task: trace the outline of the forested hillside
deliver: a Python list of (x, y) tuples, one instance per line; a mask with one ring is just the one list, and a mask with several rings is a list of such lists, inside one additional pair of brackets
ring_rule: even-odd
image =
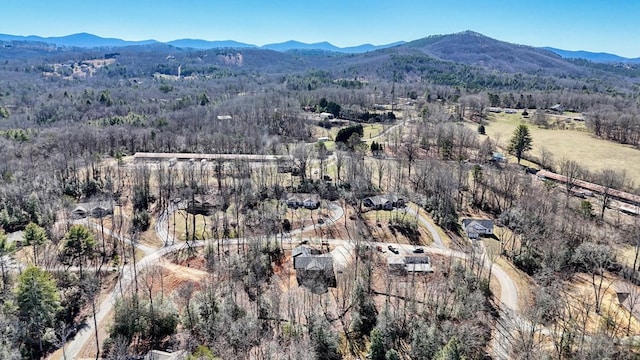
[(135, 359), (157, 349), (193, 359), (242, 358), (334, 359), (637, 358), (640, 232), (637, 172), (640, 143), (639, 87), (635, 68), (565, 60), (548, 51), (497, 41), (472, 32), (433, 37), (357, 55), (303, 50), (282, 52), (253, 48), (199, 50), (159, 44), (83, 49), (25, 41), (3, 41), (0, 50), (0, 299), (0, 359), (86, 358)]

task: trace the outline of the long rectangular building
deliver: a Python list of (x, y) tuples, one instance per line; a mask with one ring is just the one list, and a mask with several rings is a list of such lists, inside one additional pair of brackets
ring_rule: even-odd
[[(604, 186), (580, 180), (576, 179), (572, 179), (572, 184), (577, 187), (601, 194), (607, 193), (608, 195), (621, 201), (629, 203), (633, 205), (640, 205), (640, 196), (615, 189), (606, 189)], [(567, 177), (559, 174), (544, 170), (540, 170), (535, 174), (539, 177), (563, 183), (567, 183)]]
[(171, 159), (176, 159), (177, 161), (200, 160), (205, 160), (212, 161), (216, 160), (229, 161), (237, 160), (253, 162), (264, 162), (285, 161), (292, 160), (292, 157), (288, 155), (269, 155), (247, 154), (215, 154), (193, 153), (154, 153), (138, 152), (134, 154), (134, 160), (137, 162), (168, 161)]

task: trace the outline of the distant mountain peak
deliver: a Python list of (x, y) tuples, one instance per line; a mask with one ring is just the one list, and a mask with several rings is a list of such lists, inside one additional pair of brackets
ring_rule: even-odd
[(476, 32), (472, 30), (466, 30), (453, 34), (456, 35), (475, 36), (479, 37), (483, 37), (483, 38), (487, 37), (486, 35)]

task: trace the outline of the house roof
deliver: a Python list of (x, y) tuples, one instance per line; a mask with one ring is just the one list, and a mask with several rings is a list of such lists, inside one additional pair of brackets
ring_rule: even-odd
[(71, 211), (74, 213), (82, 212), (87, 213), (88, 211), (84, 206), (78, 205)]
[(398, 196), (391, 194), (387, 194), (383, 195), (378, 195), (365, 198), (365, 200), (369, 200), (375, 205), (384, 205), (389, 202), (396, 202), (399, 200)]
[(409, 272), (431, 272), (433, 271), (430, 263), (420, 264), (413, 263), (411, 264), (406, 264), (405, 269)]
[(89, 215), (98, 217), (108, 213), (112, 213), (114, 209), (111, 202), (105, 201), (94, 201), (90, 202), (79, 203), (75, 206), (71, 212), (72, 215), (77, 216), (85, 216)]
[(470, 227), (475, 228), (479, 226), (486, 229), (493, 229), (493, 220), (483, 219), (474, 219), (468, 218), (462, 220), (462, 225), (465, 230)]
[(387, 261), (388, 265), (400, 265), (404, 266), (405, 264), (405, 259), (401, 256), (391, 256), (387, 258)]
[(408, 264), (430, 264), (430, 257), (425, 255), (421, 256), (406, 256), (405, 259), (405, 263)]
[(22, 231), (17, 231), (15, 232), (6, 234), (7, 236), (8, 241), (13, 243), (22, 241), (24, 232)]
[(313, 256), (311, 260), (304, 269), (310, 271), (320, 271), (332, 269), (333, 261), (332, 257), (328, 256), (324, 256)]
[(633, 288), (636, 285), (625, 286), (615, 285), (618, 300), (620, 305), (629, 311), (635, 316), (640, 318), (640, 301), (639, 296), (637, 290)]
[(621, 204), (619, 208), (621, 211), (629, 213), (636, 215), (640, 215), (640, 207), (636, 206), (629, 205), (625, 204)]
[(403, 266), (407, 272), (433, 272), (429, 256), (392, 256), (387, 258), (387, 262), (389, 266)]
[(307, 256), (311, 255), (310, 249), (308, 247), (304, 246), (298, 246), (292, 250), (292, 257), (294, 258), (302, 255)]
[(190, 198), (189, 201), (190, 204), (206, 206), (213, 206), (220, 205), (222, 201), (221, 197), (217, 196), (209, 195), (195, 195), (193, 198), (193, 203)]
[[(610, 195), (624, 201), (629, 202), (633, 204), (640, 204), (640, 196), (619, 190), (604, 187), (600, 185), (576, 179), (571, 179), (573, 185), (595, 192), (602, 194), (606, 191)], [(539, 177), (542, 177), (553, 180), (566, 183), (568, 179), (566, 176), (544, 170), (540, 170), (535, 174)]]
[(333, 259), (331, 255), (327, 254), (321, 255), (302, 255), (296, 258), (295, 265), (295, 270), (302, 269), (309, 271), (328, 270), (333, 269)]
[(183, 351), (180, 351), (173, 353), (157, 350), (151, 350), (150, 352), (145, 355), (144, 359), (147, 360), (172, 360), (181, 358), (185, 355)]

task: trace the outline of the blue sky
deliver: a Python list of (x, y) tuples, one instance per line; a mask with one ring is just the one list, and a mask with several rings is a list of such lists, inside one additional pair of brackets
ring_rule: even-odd
[(154, 39), (164, 41), (182, 38), (199, 38), (209, 40), (234, 40), (259, 45), (290, 40), (309, 42), (328, 41), (338, 46), (351, 46), (365, 43), (384, 44), (401, 40), (410, 41), (430, 35), (472, 30), (500, 40), (535, 46), (551, 46), (566, 49), (610, 52), (629, 57), (640, 57), (640, 0), (540, 0), (536, 1), (506, 0), (328, 0), (321, 1), (301, 0), (111, 0), (107, 1), (73, 0), (0, 0), (0, 33), (23, 35), (58, 36), (81, 32), (87, 32), (106, 37), (115, 37), (130, 40)]

